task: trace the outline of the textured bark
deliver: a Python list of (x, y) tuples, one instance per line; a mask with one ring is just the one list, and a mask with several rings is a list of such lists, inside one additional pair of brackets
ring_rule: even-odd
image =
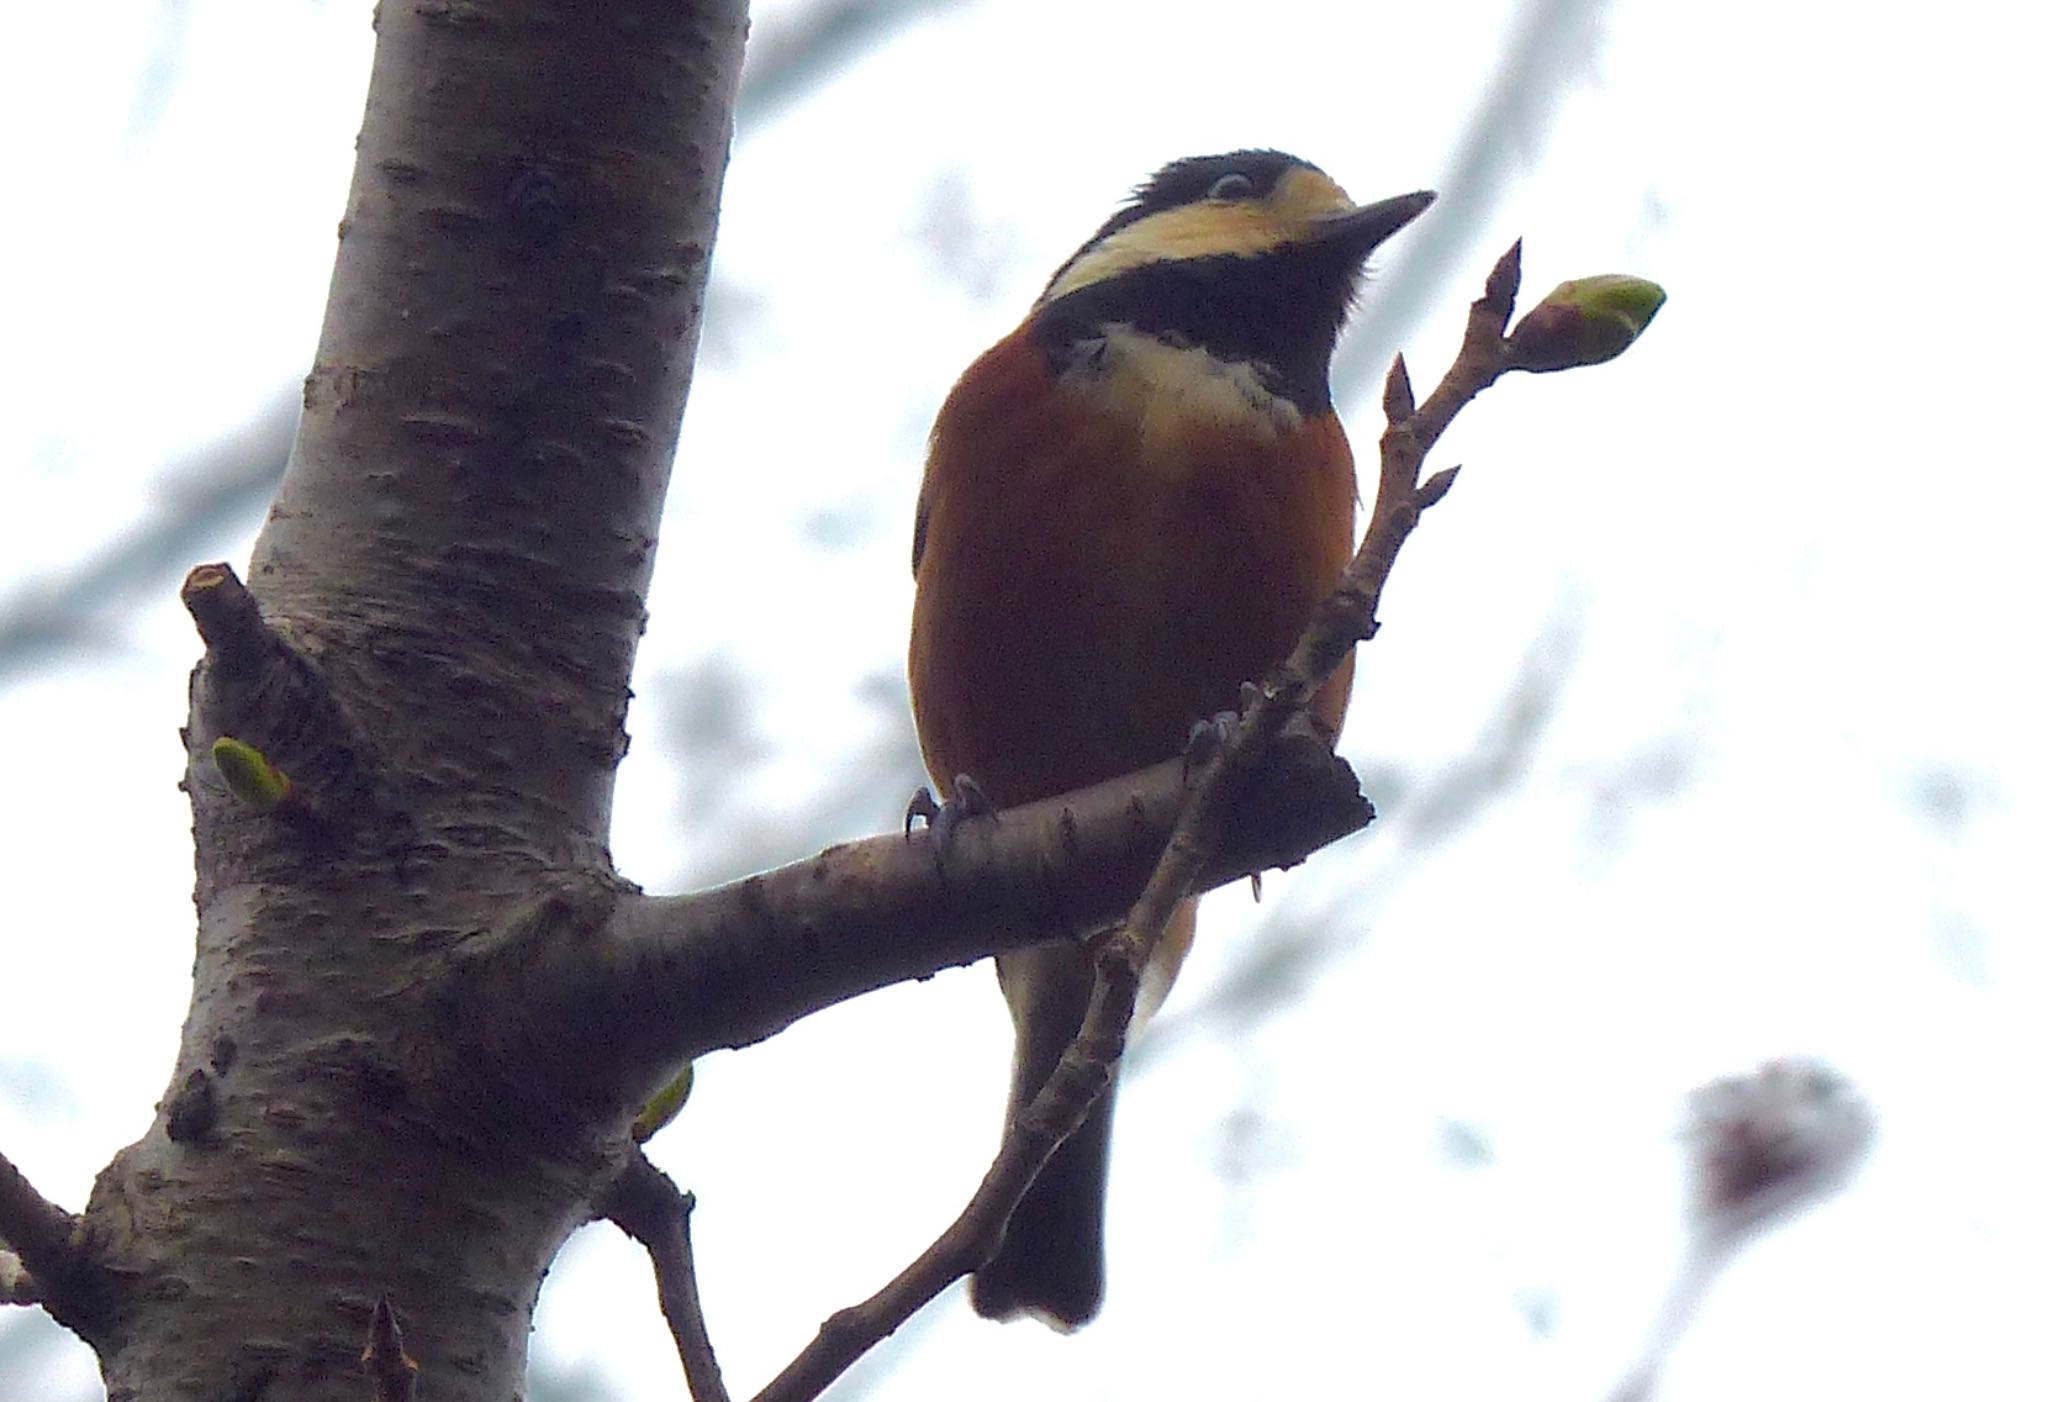
[[(365, 1397), (360, 1359), (378, 1298), (388, 1295), (427, 1396), (498, 1400), (520, 1395), (531, 1308), (542, 1272), (618, 1161), (629, 1104), (586, 1102), (553, 1114), (449, 1032), (448, 970), (503, 937), (551, 886), (615, 887), (604, 839), (633, 651), (697, 328), (746, 19), (736, 0), (466, 0), (402, 4), (381, 7), (377, 58), (330, 301), (292, 466), (257, 549), (247, 598), (224, 572), (195, 574), (186, 596), (210, 643), (194, 681), (189, 737), (199, 913), (193, 1001), (172, 1082), (150, 1131), (102, 1173), (85, 1220), (112, 1302), (73, 1322), (99, 1350), (111, 1398)], [(292, 780), (292, 799), (267, 811), (235, 799), (209, 758), (223, 734), (255, 746)]]
[[(625, 897), (582, 912), (567, 898), (475, 972), (478, 990), (465, 1007), (519, 1007), (523, 1021), (477, 1032), (506, 1059), (552, 1081), (550, 1095), (563, 1101), (620, 1094), (682, 1058), (762, 1040), (813, 1011), (892, 983), (1054, 939), (1077, 940), (1097, 934), (1124, 916), (1146, 881), (1186, 807), (1189, 770), (1174, 759), (1124, 777), (960, 825), (939, 861), (929, 835), (871, 837), (716, 889), (675, 897)], [(1328, 734), (1302, 716), (1225, 807), (1217, 852), (1194, 876), (1200, 891), (1289, 864), (1367, 825), (1374, 813), (1350, 767), (1331, 753)], [(600, 933), (565, 939), (562, 932), (600, 927)]]

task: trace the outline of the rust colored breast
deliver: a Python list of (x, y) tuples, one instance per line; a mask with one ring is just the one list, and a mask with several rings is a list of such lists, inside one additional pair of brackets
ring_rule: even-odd
[[(1239, 683), (1261, 676), (1291, 648), (1314, 605), (1332, 589), (1352, 550), (1355, 487), (1349, 446), (1334, 415), (1313, 415), (1282, 431), (1216, 422), (1190, 428), (1150, 403), (1112, 402), (1056, 382), (1027, 328), (1000, 342), (969, 368), (938, 416), (919, 505), (910, 681), (926, 763), (942, 788), (967, 772), (1003, 807), (1092, 783), (1180, 753), (1192, 722), (1236, 705)], [(1349, 691), (1349, 662), (1316, 703), (1332, 726), (1340, 722)]]

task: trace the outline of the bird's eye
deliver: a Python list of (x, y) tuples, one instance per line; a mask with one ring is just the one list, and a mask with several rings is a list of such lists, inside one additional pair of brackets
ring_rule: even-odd
[(1206, 198), (1218, 200), (1235, 200), (1249, 197), (1253, 192), (1253, 183), (1249, 177), (1239, 172), (1232, 172), (1219, 177), (1208, 190)]

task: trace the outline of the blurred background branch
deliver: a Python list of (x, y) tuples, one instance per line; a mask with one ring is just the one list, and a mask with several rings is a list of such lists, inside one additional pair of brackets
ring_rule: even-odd
[(1418, 222), (1400, 246), (1402, 252), (1375, 287), (1369, 304), (1341, 345), (1332, 364), (1332, 393), (1339, 405), (1356, 399), (1378, 384), (1394, 354), (1408, 344), (1423, 314), (1437, 303), (1461, 256), (1468, 252), (1519, 166), (1532, 164), (1543, 147), (1552, 114), (1565, 95), (1593, 74), (1599, 22), (1608, 0), (1534, 0), (1525, 7), (1485, 91), (1486, 99), (1473, 114), (1439, 181), (1440, 197), (1427, 218)]
[[(147, 522), (135, 530), (82, 551), (84, 561), (58, 578), (39, 580), (0, 596), (0, 687), (56, 655), (102, 645), (112, 632), (117, 613), (161, 592), (197, 560), (221, 554), (219, 544), (230, 532), (243, 528), (274, 494), (290, 452), (298, 417), (298, 391), (293, 387), (265, 403), (238, 429), (163, 468)], [(750, 43), (736, 115), (736, 143), (913, 22), (957, 6), (962, 0), (829, 0), (759, 30)], [(190, 34), (189, 5), (175, 2), (160, 8), (152, 58), (134, 100), (130, 130), (144, 134), (159, 122)], [(709, 299), (726, 297), (715, 272)]]

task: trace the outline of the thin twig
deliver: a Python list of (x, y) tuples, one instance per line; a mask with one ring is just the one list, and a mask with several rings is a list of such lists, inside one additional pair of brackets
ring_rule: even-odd
[(1008, 1124), (995, 1160), (963, 1212), (922, 1254), (876, 1295), (829, 1318), (814, 1339), (757, 1397), (755, 1402), (801, 1402), (815, 1397), (850, 1365), (953, 1281), (984, 1264), (997, 1250), (1010, 1215), (1055, 1148), (1079, 1126), (1122, 1055), (1141, 975), (1174, 909), (1191, 891), (1218, 848), (1225, 812), (1288, 722), (1304, 710), (1319, 688), (1356, 644), (1373, 636), (1379, 599), (1393, 561), (1424, 510), (1445, 494), (1454, 473), (1419, 482), (1420, 465), (1453, 416), (1509, 368), (1503, 335), (1519, 284), (1519, 242), (1498, 263), (1470, 312), (1464, 344), (1444, 380), (1421, 406), (1413, 408), (1405, 365), (1397, 358), (1389, 374), (1385, 400), (1391, 423), (1381, 440), (1379, 492), (1365, 537), (1336, 592), (1319, 607), (1293, 653), (1265, 682), (1211, 761), (1197, 772), (1164, 851), (1126, 920), (1100, 948), (1092, 1000), (1078, 1033), (1045, 1085)]
[(636, 1147), (624, 1171), (598, 1203), (598, 1211), (646, 1248), (655, 1272), (659, 1301), (677, 1348), (690, 1392), (695, 1402), (731, 1402), (704, 1321), (689, 1226), (696, 1199), (681, 1190)]
[[(1398, 820), (1375, 846), (1376, 864), (1348, 884), (1352, 889), (1338, 898), (1348, 918), (1334, 920), (1303, 905), (1305, 888), (1297, 887), (1272, 912), (1255, 945), (1245, 951), (1236, 968), (1225, 970), (1206, 999), (1176, 1002), (1147, 1025), (1145, 1035), (1126, 1058), (1121, 1075), (1165, 1059), (1183, 1040), (1221, 1024), (1242, 1026), (1272, 1016), (1332, 962), (1349, 952), (1373, 924), (1361, 911), (1389, 908), (1391, 895), (1422, 868), (1417, 856), (1428, 848), (1441, 848), (1522, 776), (1558, 705), (1576, 638), (1576, 624), (1562, 611), (1531, 641), (1514, 678), (1468, 750), (1401, 795), (1394, 807)], [(1402, 781), (1381, 771), (1377, 787), (1401, 787)]]

